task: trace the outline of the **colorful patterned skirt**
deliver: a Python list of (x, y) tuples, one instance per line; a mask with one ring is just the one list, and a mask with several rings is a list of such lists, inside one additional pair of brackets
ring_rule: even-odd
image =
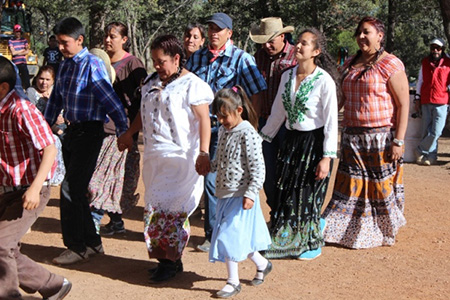
[(113, 135), (107, 135), (104, 139), (97, 161), (97, 165), (90, 182), (88, 189), (91, 196), (91, 207), (104, 210), (108, 212), (121, 214), (136, 206), (139, 198), (139, 194), (135, 195), (134, 193), (137, 187), (139, 176), (139, 161), (140, 157), (136, 141), (131, 151), (126, 150), (122, 152), (118, 150), (117, 143), (117, 138)]
[(150, 154), (146, 153), (144, 157), (144, 162), (142, 174), (145, 187), (144, 232), (144, 236), (149, 254), (149, 258), (166, 259), (175, 261), (181, 258), (183, 251), (187, 244), (190, 234), (190, 227), (188, 217), (198, 206), (203, 190), (203, 177), (198, 175), (195, 169), (195, 161), (197, 153), (188, 154), (181, 151), (168, 152), (164, 151), (156, 151)]
[(340, 244), (346, 247), (358, 249), (394, 244), (399, 228), (406, 224), (404, 213), (403, 157), (398, 161), (390, 162), (390, 153), (395, 131), (388, 127), (380, 128), (348, 128), (344, 129), (341, 140), (341, 155), (332, 198), (323, 215), (327, 222), (324, 238), (326, 242)]
[(323, 144), (324, 138), (323, 127), (309, 132), (287, 131), (285, 141), (279, 153), (277, 163), (277, 176), (278, 180), (276, 193), (277, 207), (270, 229), (272, 243), (270, 247), (263, 255), (267, 258), (286, 258), (291, 257), (296, 258), (306, 251), (317, 249), (324, 244), (320, 228), (320, 213), (325, 198), (329, 180), (329, 176), (319, 181), (315, 180), (316, 167), (323, 156)]

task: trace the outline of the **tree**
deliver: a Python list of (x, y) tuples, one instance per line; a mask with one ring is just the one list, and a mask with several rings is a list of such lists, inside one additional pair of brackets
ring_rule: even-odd
[(448, 0), (439, 0), (443, 22), (444, 32), (446, 36), (448, 43), (450, 43), (450, 1)]

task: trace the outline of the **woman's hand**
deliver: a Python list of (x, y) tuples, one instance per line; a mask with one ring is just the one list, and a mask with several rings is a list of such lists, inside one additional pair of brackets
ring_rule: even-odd
[(195, 168), (198, 174), (203, 176), (210, 172), (210, 163), (209, 154), (206, 154), (200, 153), (196, 160)]
[(323, 157), (317, 166), (316, 169), (315, 176), (316, 174), (315, 180), (321, 180), (327, 177), (329, 173), (330, 169), (330, 164), (331, 158), (329, 157)]
[(391, 150), (390, 157), (392, 162), (396, 161), (400, 159), (403, 153), (403, 146), (399, 146), (395, 144), (392, 144), (392, 148)]
[(246, 210), (251, 209), (253, 207), (254, 203), (255, 202), (251, 199), (246, 197), (243, 197), (243, 209)]

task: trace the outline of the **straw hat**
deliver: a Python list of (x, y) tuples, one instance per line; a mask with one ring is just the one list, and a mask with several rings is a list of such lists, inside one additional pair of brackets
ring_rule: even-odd
[(112, 67), (111, 63), (110, 58), (107, 53), (103, 50), (99, 48), (91, 48), (89, 52), (94, 55), (101, 59), (104, 63), (105, 64), (108, 75), (112, 85), (112, 83), (114, 83), (116, 77), (116, 73), (114, 68)]
[(250, 37), (255, 43), (262, 44), (269, 42), (272, 39), (284, 33), (289, 33), (294, 31), (294, 26), (289, 26), (283, 27), (281, 18), (275, 17), (271, 17), (262, 19), (259, 27), (256, 26), (251, 29), (250, 33)]

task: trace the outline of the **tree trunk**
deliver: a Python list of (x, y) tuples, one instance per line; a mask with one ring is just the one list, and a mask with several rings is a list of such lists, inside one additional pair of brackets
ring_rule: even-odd
[(450, 1), (448, 0), (439, 0), (443, 20), (444, 32), (446, 36), (448, 43), (450, 43)]
[(103, 29), (105, 24), (106, 11), (102, 1), (96, 0), (91, 0), (89, 15), (90, 24), (89, 41), (89, 48), (102, 48), (103, 44), (103, 39), (104, 33)]
[(386, 43), (385, 48), (387, 52), (391, 52), (394, 50), (395, 38), (395, 27), (397, 19), (397, 1), (399, 0), (389, 0), (388, 7), (389, 12), (388, 13), (388, 22), (386, 38)]

